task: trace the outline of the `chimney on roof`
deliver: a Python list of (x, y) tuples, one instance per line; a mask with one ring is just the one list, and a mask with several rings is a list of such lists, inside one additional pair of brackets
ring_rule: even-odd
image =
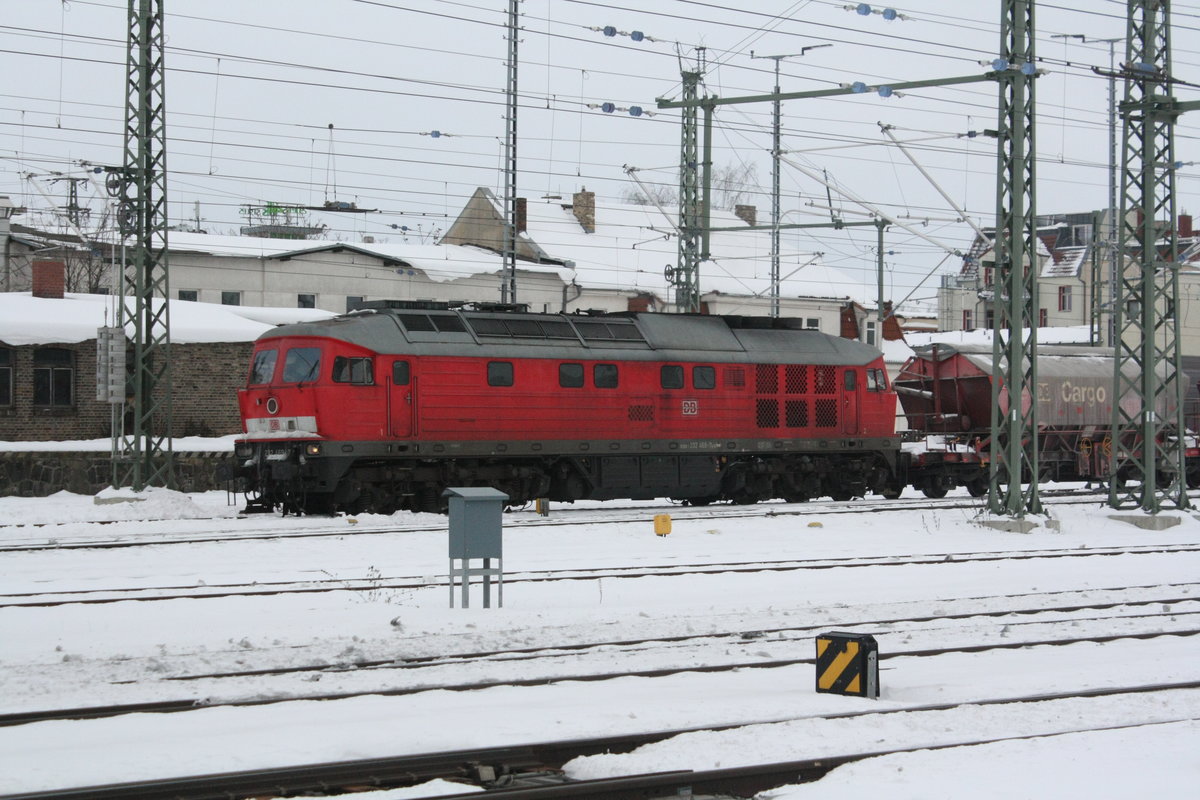
[(736, 204), (734, 211), (736, 216), (744, 221), (751, 227), (756, 226), (756, 206), (752, 205)]
[(53, 299), (63, 299), (65, 290), (65, 277), (66, 267), (64, 262), (51, 260), (34, 260), (32, 266), (32, 293), (34, 297)]
[(515, 232), (519, 234), (527, 232), (527, 198), (521, 197), (515, 198), (514, 219)]
[(1194, 234), (1192, 215), (1180, 214), (1178, 218), (1178, 224), (1177, 235), (1181, 238), (1191, 238)]
[(574, 193), (572, 209), (575, 216), (582, 228), (588, 233), (595, 233), (595, 193), (583, 188), (581, 191)]

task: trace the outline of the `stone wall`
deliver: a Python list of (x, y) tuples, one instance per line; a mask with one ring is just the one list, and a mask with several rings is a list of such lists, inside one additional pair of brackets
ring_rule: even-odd
[[(110, 453), (37, 451), (0, 452), (0, 496), (43, 497), (65, 490), (76, 494), (93, 495), (110, 485), (111, 477), (111, 458)], [(215, 481), (216, 466), (234, 457), (231, 453), (175, 453), (177, 489), (187, 493), (226, 488)]]

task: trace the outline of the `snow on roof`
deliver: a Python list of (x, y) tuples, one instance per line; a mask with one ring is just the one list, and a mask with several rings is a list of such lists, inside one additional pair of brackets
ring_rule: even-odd
[[(979, 329), (971, 331), (944, 331), (927, 333), (907, 332), (905, 336), (909, 344), (914, 347), (932, 344), (966, 344), (991, 345), (993, 332), (989, 329)], [(1086, 345), (1090, 344), (1090, 332), (1088, 326), (1056, 326), (1038, 328), (1037, 337), (1039, 344), (1075, 344)]]
[[(283, 260), (317, 255), (326, 252), (348, 250), (420, 270), (433, 281), (441, 282), (500, 272), (503, 268), (503, 259), (498, 253), (471, 246), (397, 243), (366, 243), (329, 240), (299, 240), (267, 239), (243, 236), (220, 236), (172, 231), (168, 240), (171, 251), (199, 252), (222, 257), (256, 257)], [(565, 282), (570, 282), (574, 274), (571, 269), (555, 265), (518, 262), (518, 270), (556, 273)]]
[[(595, 203), (595, 233), (587, 233), (576, 218), (569, 203), (557, 199), (527, 204), (527, 229), (528, 237), (554, 258), (574, 261), (577, 283), (589, 288), (613, 290), (641, 290), (662, 297), (667, 295), (666, 266), (675, 267), (678, 255), (678, 239), (674, 226), (676, 214), (668, 208), (667, 215), (654, 206)], [(770, 231), (712, 232), (710, 243), (712, 260), (700, 263), (700, 288), (703, 293), (765, 296), (770, 291)], [(781, 295), (850, 298), (874, 304), (862, 281), (821, 263), (819, 254), (797, 251), (784, 246), (781, 256)], [(710, 219), (713, 227), (746, 227), (746, 223), (729, 212), (713, 211)]]
[[(37, 298), (26, 292), (16, 293), (0, 293), (0, 342), (13, 346), (61, 343), (75, 343), (96, 339), (98, 327), (114, 324), (115, 298), (104, 295), (66, 293), (63, 299)], [(176, 343), (226, 342), (251, 341), (277, 324), (322, 319), (335, 316), (330, 312), (313, 309), (278, 308), (257, 308), (172, 300), (170, 306), (171, 342)]]
[(1074, 277), (1078, 275), (1080, 267), (1090, 251), (1090, 247), (1084, 246), (1063, 248), (1054, 252), (1054, 257), (1044, 263), (1041, 274), (1042, 278)]

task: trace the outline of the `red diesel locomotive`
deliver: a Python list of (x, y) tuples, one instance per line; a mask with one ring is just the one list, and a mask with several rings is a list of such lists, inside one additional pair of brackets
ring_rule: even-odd
[(255, 344), (247, 387), (238, 394), (246, 435), (236, 443), (236, 476), (250, 496), (250, 509), (314, 513), (444, 509), (443, 491), (449, 486), (490, 486), (506, 492), (514, 505), (542, 497), (559, 500), (669, 497), (699, 505), (721, 500), (745, 504), (776, 497), (795, 502), (823, 495), (843, 500), (870, 492), (898, 496), (900, 438), (894, 433), (896, 404), (879, 351), (865, 344), (799, 328), (798, 320), (639, 313), (600, 315), (562, 314), (380, 302), (368, 309), (325, 321), (281, 326), (262, 335)]

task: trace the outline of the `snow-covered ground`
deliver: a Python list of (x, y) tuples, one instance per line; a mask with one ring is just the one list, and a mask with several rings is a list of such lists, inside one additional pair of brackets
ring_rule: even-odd
[[(0, 547), (55, 542), (65, 546), (29, 552), (0, 551), (1, 603), (21, 593), (330, 580), (366, 590), (0, 609), (0, 713), (189, 698), (207, 701), (407, 689), (407, 694), (312, 700), (0, 727), (0, 793), (618, 733), (738, 725), (727, 730), (686, 733), (628, 754), (587, 757), (567, 765), (570, 776), (584, 778), (676, 769), (703, 769), (1005, 738), (1003, 742), (880, 757), (839, 768), (816, 784), (775, 790), (768, 797), (1140, 797), (1200, 786), (1200, 689), (988, 706), (986, 700), (1197, 679), (1200, 648), (1194, 635), (885, 659), (879, 701), (814, 693), (811, 663), (700, 673), (687, 667), (811, 657), (815, 632), (847, 629), (873, 633), (884, 655), (929, 648), (1046, 639), (1056, 615), (953, 618), (966, 613), (1198, 595), (1194, 601), (1098, 611), (1070, 620), (1077, 636), (1182, 632), (1200, 618), (1200, 550), (1007, 561), (967, 560), (968, 553), (1200, 544), (1200, 523), (1189, 513), (1171, 513), (1181, 524), (1159, 532), (1133, 527), (1099, 504), (1051, 507), (1060, 528), (1039, 527), (1029, 534), (1004, 533), (977, 525), (980, 509), (930, 510), (737, 517), (676, 515), (670, 536), (655, 536), (650, 504), (588, 514), (555, 508), (547, 526), (527, 511), (505, 514), (504, 569), (511, 576), (530, 571), (931, 554), (937, 563), (506, 584), (503, 608), (457, 608), (447, 608), (445, 518), (429, 515), (240, 519), (224, 493), (187, 495), (154, 489), (127, 503), (111, 491), (98, 497), (0, 498)], [(418, 670), (349, 669), (230, 679), (172, 680), (181, 675), (446, 655), (445, 663)], [(461, 690), (438, 688), (466, 683), (667, 668), (681, 670), (667, 676)], [(666, 647), (613, 645), (596, 651), (553, 650), (572, 645), (703, 634), (711, 637)], [(469, 660), (452, 656), (515, 648), (547, 648), (544, 658)], [(462, 791), (462, 786), (445, 784), (365, 796), (390, 798)], [(89, 541), (159, 542), (149, 546), (96, 549), (67, 547)], [(200, 531), (222, 532), (217, 542), (169, 543)], [(415, 576), (432, 585), (391, 590), (389, 579)], [(918, 709), (955, 703), (969, 704), (941, 712)], [(757, 635), (778, 628), (796, 629), (789, 635)]]

